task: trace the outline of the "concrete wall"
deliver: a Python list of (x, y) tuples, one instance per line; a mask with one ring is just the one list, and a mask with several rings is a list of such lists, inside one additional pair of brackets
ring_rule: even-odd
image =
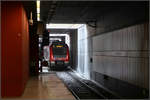
[(69, 36), (70, 34), (70, 65), (72, 68), (76, 68), (75, 67), (77, 64), (77, 30), (73, 29), (75, 30), (71, 30)]
[(135, 25), (121, 29), (117, 30), (93, 37), (93, 71), (110, 76), (114, 78), (115, 78), (126, 81), (133, 84), (146, 88), (148, 88), (149, 84), (148, 85), (149, 80), (149, 76), (148, 53), (148, 24), (137, 24), (139, 25)]
[[(98, 82), (99, 79), (96, 73), (98, 73), (104, 75), (127, 82), (140, 87), (147, 88), (148, 90), (149, 78), (149, 67), (148, 58), (149, 60), (148, 51), (149, 35), (148, 26), (149, 28), (148, 21), (148, 5), (145, 3), (140, 4), (136, 5), (132, 4), (127, 6), (123, 5), (124, 6), (115, 6), (105, 12), (101, 14), (97, 14), (97, 17), (96, 28), (93, 28), (87, 25), (87, 37), (83, 36), (78, 37), (78, 42), (80, 42), (81, 43), (78, 50), (78, 62), (78, 66), (81, 72), (77, 71), (82, 74), (86, 77)], [(87, 41), (88, 47), (88, 51), (84, 53), (84, 46), (85, 41)], [(85, 57), (87, 60), (87, 65), (86, 69), (88, 69), (86, 73), (85, 71), (84, 62)]]
[(78, 55), (77, 60), (78, 64), (77, 62), (77, 67), (76, 69), (78, 73), (89, 79), (90, 79), (91, 75), (91, 73), (90, 75), (92, 68), (91, 70), (92, 66), (92, 60), (91, 62), (92, 54), (92, 47), (93, 49), (92, 44), (92, 38), (90, 36), (93, 34), (91, 33), (95, 33), (94, 29), (93, 29), (90, 27), (84, 24), (78, 28), (78, 34), (77, 38), (78, 36), (77, 40), (78, 44), (77, 42), (78, 46), (77, 44), (78, 48), (77, 47), (78, 52), (77, 50)]
[(88, 62), (87, 61), (88, 56), (87, 49), (87, 30), (86, 25), (83, 25), (79, 27), (78, 30), (78, 39), (77, 37), (78, 45), (78, 49), (77, 47), (78, 53), (78, 59), (77, 68), (77, 72), (86, 77), (89, 78), (89, 70), (87, 69), (89, 69), (87, 65)]

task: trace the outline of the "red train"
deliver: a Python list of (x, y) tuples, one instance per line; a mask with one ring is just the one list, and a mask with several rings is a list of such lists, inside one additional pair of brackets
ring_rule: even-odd
[(65, 69), (68, 65), (69, 67), (69, 58), (70, 60), (69, 55), (69, 49), (68, 45), (63, 42), (60, 42), (56, 41), (58, 42), (53, 42), (50, 46), (50, 56), (48, 57), (50, 57), (49, 61), (50, 67), (50, 69), (54, 70), (59, 69)]

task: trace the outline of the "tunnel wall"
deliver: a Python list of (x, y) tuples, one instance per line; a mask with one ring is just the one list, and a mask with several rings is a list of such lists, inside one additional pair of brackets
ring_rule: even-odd
[[(98, 18), (97, 27), (95, 30), (95, 34), (95, 35), (92, 36), (92, 40), (91, 44), (93, 49), (92, 53), (93, 57), (93, 65), (91, 74), (92, 76), (91, 78), (97, 82), (101, 83), (103, 81), (103, 75), (106, 75), (111, 77), (112, 78), (121, 80), (135, 85), (141, 87), (149, 89), (149, 74), (148, 51), (149, 35), (148, 26), (149, 28), (148, 21), (148, 10), (147, 6), (143, 5), (136, 6), (134, 5), (135, 6), (121, 7), (117, 10), (116, 9), (109, 13), (105, 14)], [(115, 83), (112, 82), (112, 84), (117, 84), (117, 82)], [(89, 34), (93, 34), (94, 32), (90, 33)], [(92, 29), (87, 29), (90, 30)]]
[[(106, 33), (108, 34), (104, 34), (94, 37), (93, 38), (93, 71), (97, 73), (99, 73), (110, 76), (114, 78), (115, 78), (126, 81), (133, 84), (146, 88), (148, 88), (149, 84), (148, 85), (149, 81), (148, 54), (148, 24), (138, 24), (140, 25), (135, 25), (125, 28), (111, 32)], [(98, 77), (96, 75), (94, 80), (99, 81)]]
[(70, 64), (71, 68), (75, 69), (75, 68), (77, 64), (77, 30), (73, 30), (75, 29), (71, 30), (69, 36), (70, 34)]
[(81, 25), (78, 29), (78, 33), (77, 38), (78, 36), (77, 41), (78, 43), (77, 44), (78, 48), (77, 49), (78, 56), (77, 57), (77, 63), (78, 61), (76, 71), (83, 76), (89, 79), (90, 79), (90, 72), (92, 64), (90, 60), (91, 57), (89, 56), (93, 56), (90, 54), (92, 54), (91, 52), (92, 50), (91, 45), (92, 47), (91, 42), (91, 38), (88, 38), (89, 33), (88, 30), (89, 27), (86, 25), (85, 24)]
[[(79, 38), (78, 41), (82, 44), (77, 47), (82, 49), (78, 50), (78, 55), (79, 56), (78, 60), (78, 64), (80, 64), (76, 67), (81, 69), (81, 72), (78, 73), (84, 73), (86, 75), (82, 74), (84, 77), (89, 78), (86, 76), (90, 76), (90, 79), (105, 86), (110, 89), (113, 88), (113, 90), (118, 91), (122, 89), (128, 88), (131, 86), (135, 86), (143, 88), (149, 88), (149, 61), (148, 63), (149, 58), (148, 53), (149, 33), (148, 26), (149, 28), (148, 17), (148, 5), (146, 3), (142, 3), (139, 5), (131, 5), (125, 6), (127, 5), (119, 6), (114, 6), (110, 9), (108, 9), (108, 11), (101, 14), (97, 14), (96, 25), (96, 27), (90, 27), (88, 24), (87, 27), (88, 33), (87, 31), (88, 36)], [(88, 53), (86, 52), (81, 52), (84, 51), (84, 42), (87, 41), (88, 49)], [(84, 65), (84, 58), (86, 58), (88, 62), (87, 61), (87, 66), (85, 69)], [(84, 71), (86, 68), (87, 72)], [(81, 59), (81, 63), (79, 62)]]
[(116, 10), (117, 8), (111, 11), (110, 13), (102, 15), (98, 20), (97, 24), (97, 28), (95, 30), (95, 36), (92, 37), (93, 53), (93, 68), (94, 75), (93, 79), (100, 82), (101, 79), (100, 74), (105, 75), (107, 75), (116, 79), (122, 80), (140, 87), (147, 88), (148, 90), (149, 86), (149, 72), (148, 53), (149, 33), (148, 26), (149, 28), (148, 21), (148, 6), (144, 4), (140, 4), (142, 5), (136, 5), (125, 7), (127, 6), (120, 7)]
[(8, 97), (21, 96), (25, 87), (25, 85), (28, 79), (29, 55), (29, 42), (28, 23), (28, 19), (27, 19), (25, 11), (21, 3), (19, 2), (2, 2), (2, 6), (1, 11), (2, 11), (2, 15), (1, 19), (2, 23), (1, 30), (2, 28), (2, 53), (2, 61), (1, 72), (2, 70), (1, 77), (1, 96), (4, 97)]

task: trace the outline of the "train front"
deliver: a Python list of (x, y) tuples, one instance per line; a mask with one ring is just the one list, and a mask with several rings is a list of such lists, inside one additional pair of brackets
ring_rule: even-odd
[(50, 47), (50, 67), (52, 70), (57, 69), (65, 69), (69, 64), (69, 49), (67, 45), (67, 44), (60, 42), (55, 42), (51, 44)]

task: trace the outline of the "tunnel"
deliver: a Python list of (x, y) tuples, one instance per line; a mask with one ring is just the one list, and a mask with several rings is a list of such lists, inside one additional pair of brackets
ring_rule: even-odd
[(4, 99), (70, 99), (76, 100), (85, 99), (149, 99), (149, 0), (129, 1), (54, 1), (44, 1), (36, 0), (34, 1), (1, 1), (1, 76), (1, 98)]

